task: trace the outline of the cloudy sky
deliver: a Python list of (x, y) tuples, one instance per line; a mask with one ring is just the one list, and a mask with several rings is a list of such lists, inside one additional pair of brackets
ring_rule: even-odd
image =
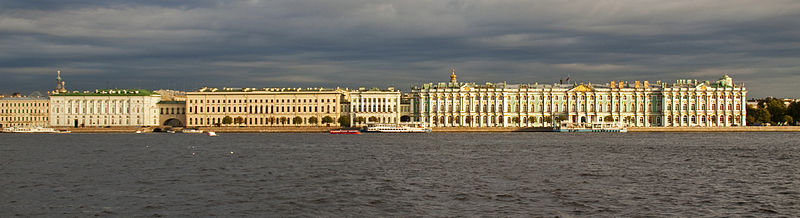
[(70, 90), (90, 90), (107, 87), (193, 89), (203, 86), (226, 87), (323, 87), (395, 86), (406, 91), (415, 84), (448, 80), (451, 67), (455, 67), (460, 81), (526, 83), (551, 83), (569, 75), (572, 81), (602, 83), (612, 80), (654, 80), (671, 81), (682, 79), (714, 80), (724, 74), (730, 74), (737, 83), (745, 82), (751, 96), (800, 97), (797, 87), (800, 82), (800, 0), (747, 1), (739, 0), (576, 0), (572, 1), (494, 0), (371, 1), (353, 0), (252, 0), (248, 1), (176, 0), (131, 1), (117, 0), (6, 0), (0, 2), (0, 93), (43, 91), (53, 89), (56, 68), (61, 68)]

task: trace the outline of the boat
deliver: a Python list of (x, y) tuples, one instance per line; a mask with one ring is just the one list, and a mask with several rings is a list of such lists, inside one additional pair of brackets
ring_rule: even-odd
[(141, 130), (136, 130), (135, 132), (136, 134), (140, 134), (144, 132)]
[(184, 129), (180, 131), (183, 133), (203, 133), (203, 131), (202, 130), (194, 129)]
[(14, 126), (16, 127), (8, 127), (3, 129), (2, 132), (9, 133), (69, 133), (69, 131), (66, 131), (66, 132), (53, 129), (54, 128), (36, 127), (20, 127)]
[(206, 132), (206, 135), (213, 137), (218, 136), (214, 131), (210, 131)]
[(330, 130), (330, 134), (361, 134), (361, 131), (359, 130)]
[(553, 128), (553, 132), (628, 132), (624, 124), (616, 122), (607, 122), (585, 123), (577, 123), (563, 122)]
[(429, 133), (433, 130), (431, 128), (427, 127), (421, 123), (405, 123), (401, 124), (369, 124), (363, 128), (362, 132), (385, 133)]
[(168, 130), (167, 133), (173, 133), (173, 134), (177, 132), (174, 130)]

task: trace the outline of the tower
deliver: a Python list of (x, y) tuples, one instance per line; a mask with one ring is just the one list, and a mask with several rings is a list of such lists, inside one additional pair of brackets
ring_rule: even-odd
[(450, 81), (450, 83), (457, 84), (457, 77), (455, 73), (455, 68), (451, 68), (452, 72), (451, 70)]

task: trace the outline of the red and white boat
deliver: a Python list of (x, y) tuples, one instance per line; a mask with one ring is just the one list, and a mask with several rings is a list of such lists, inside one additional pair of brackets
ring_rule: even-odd
[(361, 134), (361, 131), (357, 130), (330, 130), (330, 134)]

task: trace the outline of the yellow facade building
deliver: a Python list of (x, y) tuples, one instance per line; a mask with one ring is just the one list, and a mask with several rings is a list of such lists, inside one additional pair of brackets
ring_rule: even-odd
[(342, 102), (345, 90), (316, 88), (305, 89), (297, 88), (266, 88), (262, 89), (240, 88), (236, 89), (230, 88), (219, 89), (215, 88), (203, 88), (197, 91), (186, 93), (186, 114), (187, 126), (191, 127), (206, 126), (318, 126), (325, 125), (336, 126), (342, 111), (340, 104)]
[(0, 128), (13, 127), (43, 127), (48, 125), (49, 116), (48, 118), (49, 99), (45, 97), (8, 97), (4, 98), (0, 98)]

